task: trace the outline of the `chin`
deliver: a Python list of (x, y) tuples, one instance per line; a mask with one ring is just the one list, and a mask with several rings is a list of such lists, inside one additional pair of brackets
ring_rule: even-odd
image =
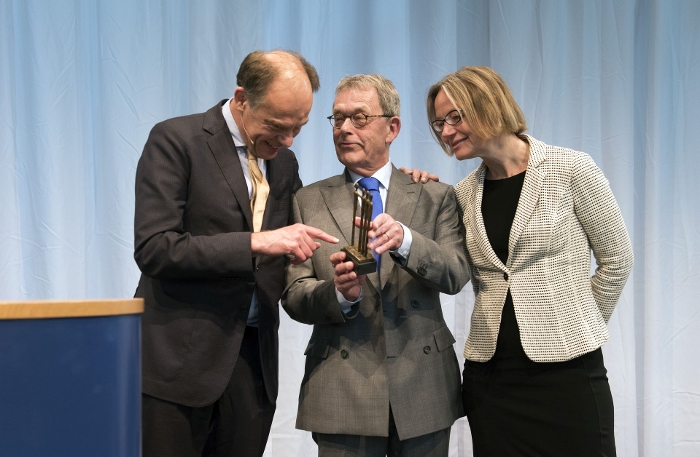
[(267, 143), (263, 143), (262, 147), (256, 150), (259, 158), (266, 160), (270, 160), (275, 158), (281, 147), (274, 148)]
[(454, 157), (458, 160), (462, 161), (463, 160), (467, 160), (473, 158), (472, 154), (471, 156), (471, 151), (467, 150), (459, 150), (454, 152)]

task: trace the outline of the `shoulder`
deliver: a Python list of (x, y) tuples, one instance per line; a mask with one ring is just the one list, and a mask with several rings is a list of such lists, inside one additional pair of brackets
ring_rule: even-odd
[(595, 167), (595, 163), (589, 154), (569, 148), (551, 145), (545, 143), (528, 136), (531, 147), (531, 156), (530, 163), (531, 165), (548, 173), (558, 173), (566, 175), (574, 174), (583, 168), (587, 168), (591, 166)]
[(442, 182), (429, 180), (425, 183), (415, 183), (411, 176), (401, 171), (392, 164), (392, 169), (390, 185), (392, 188), (395, 186), (401, 189), (406, 189), (407, 193), (415, 191), (417, 185), (419, 188), (432, 194), (444, 194), (452, 191), (453, 186)]
[(198, 113), (189, 115), (176, 117), (164, 120), (155, 124), (151, 131), (151, 135), (156, 135), (160, 134), (165, 135), (170, 135), (185, 136), (189, 132), (201, 129), (204, 115), (204, 113)]
[(345, 175), (336, 175), (304, 186), (296, 192), (298, 198), (304, 198), (313, 195), (321, 194), (320, 193), (322, 189), (342, 188), (346, 182)]
[(445, 183), (432, 181), (428, 181), (428, 182), (420, 184), (423, 190), (424, 191), (431, 195), (442, 196), (448, 195), (453, 198), (454, 194), (454, 190), (453, 186)]
[(179, 116), (164, 120), (155, 124), (151, 131), (151, 136), (161, 136), (185, 138), (192, 137), (203, 134), (206, 130), (209, 134), (214, 134), (226, 127), (226, 123), (221, 112), (221, 104), (219, 103), (205, 112)]

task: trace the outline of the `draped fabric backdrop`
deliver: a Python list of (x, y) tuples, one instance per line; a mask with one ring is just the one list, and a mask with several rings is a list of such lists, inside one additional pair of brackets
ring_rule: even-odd
[[(540, 0), (398, 1), (146, 0), (92, 1), (0, 0), (0, 242), (0, 299), (68, 299), (133, 296), (139, 274), (133, 259), (134, 178), (136, 165), (150, 129), (159, 120), (204, 110), (233, 93), (237, 68), (244, 56), (254, 49), (286, 48), (301, 52), (319, 71), (322, 84), (308, 122), (294, 143), (305, 184), (340, 172), (327, 120), (339, 78), (350, 73), (381, 73), (393, 81), (401, 94), (403, 129), (390, 151), (394, 164), (430, 170), (452, 185), (478, 166), (478, 159), (461, 163), (443, 154), (430, 135), (425, 112), (426, 89), (445, 74), (465, 65), (489, 65), (504, 77), (524, 111), (532, 135), (546, 142), (589, 152), (608, 177), (633, 241), (637, 262), (609, 325), (612, 339), (603, 347), (616, 409), (616, 437), (619, 456), (700, 456), (700, 365), (696, 351), (700, 343), (700, 204), (700, 156), (693, 133), (700, 124), (700, 1), (694, 0)], [(265, 456), (310, 456), (316, 449), (309, 433), (293, 429), (309, 328), (281, 314), (281, 388), (278, 409)], [(460, 295), (443, 298), (445, 317), (455, 333), (459, 355), (468, 331), (473, 295), (470, 284)], [(454, 425), (451, 456), (471, 456), (469, 426), (465, 418)]]

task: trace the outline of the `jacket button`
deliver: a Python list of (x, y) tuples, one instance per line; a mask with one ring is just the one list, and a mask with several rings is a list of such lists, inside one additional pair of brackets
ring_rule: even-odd
[(505, 274), (503, 276), (505, 281), (508, 281), (509, 277), (507, 273), (503, 273)]
[(412, 300), (411, 303), (411, 307), (415, 309), (417, 309), (419, 306), (418, 302), (416, 300)]
[(426, 354), (429, 354), (431, 352), (431, 348), (430, 346), (426, 346), (423, 348), (423, 352)]
[(340, 353), (341, 357), (341, 358), (346, 359), (348, 357), (348, 353), (347, 351), (343, 349)]

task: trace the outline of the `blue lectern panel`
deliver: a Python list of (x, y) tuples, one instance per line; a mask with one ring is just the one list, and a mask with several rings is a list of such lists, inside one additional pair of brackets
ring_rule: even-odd
[(124, 456), (137, 457), (140, 453), (141, 409), (140, 336), (140, 315), (120, 315), (116, 316), (48, 319), (0, 320), (0, 456), (57, 457), (120, 457)]

